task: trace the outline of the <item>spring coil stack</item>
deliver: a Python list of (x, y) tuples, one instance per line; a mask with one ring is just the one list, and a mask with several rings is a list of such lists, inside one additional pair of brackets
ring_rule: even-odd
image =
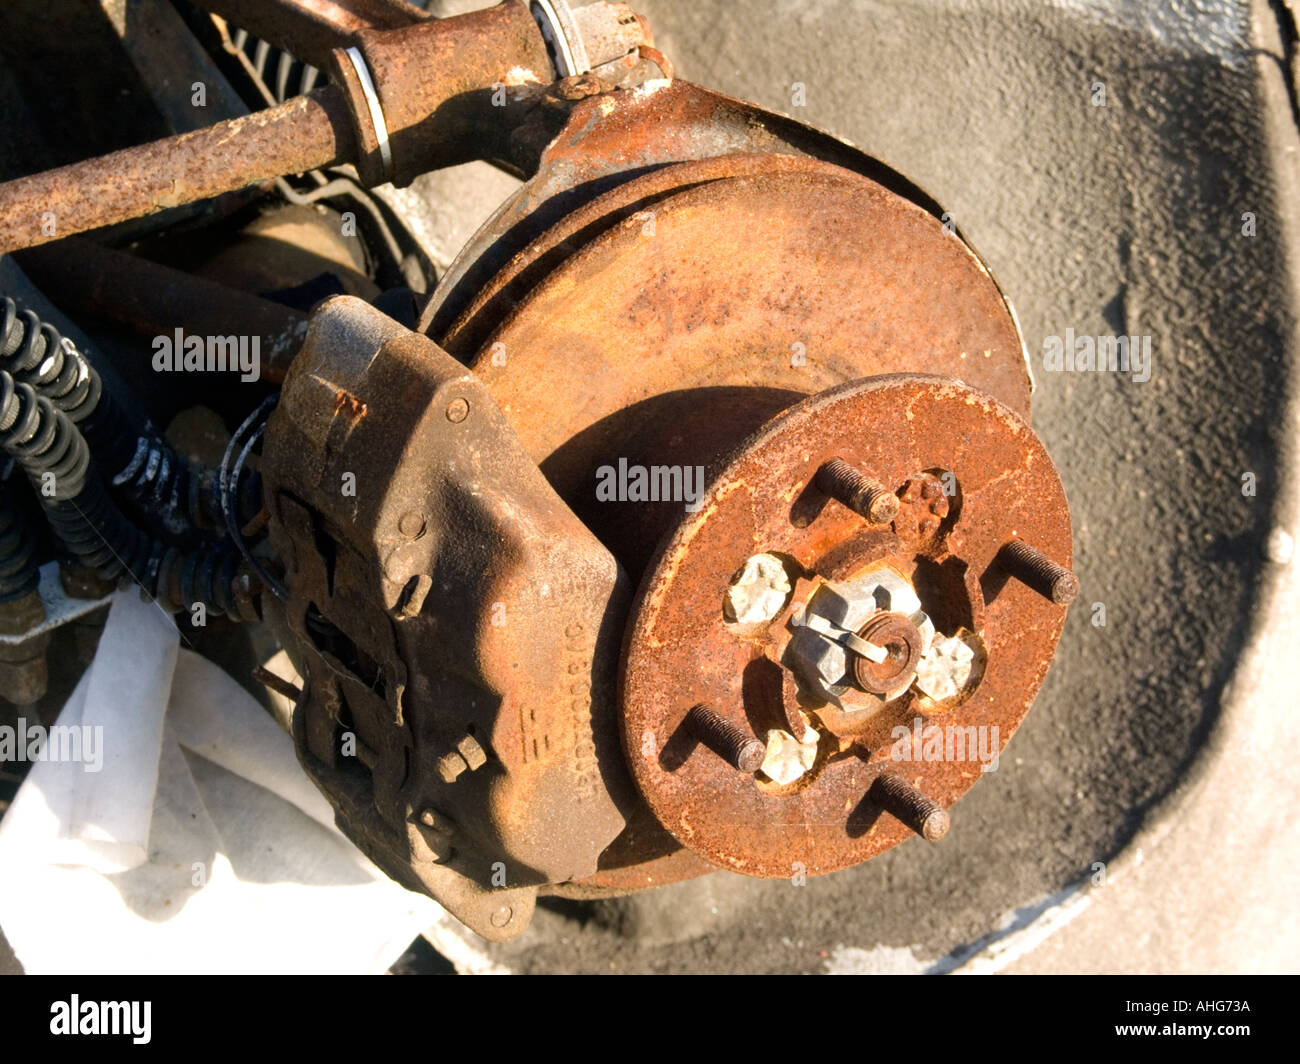
[(271, 103), (282, 103), (294, 96), (307, 94), (325, 80), (320, 70), (300, 61), (288, 52), (251, 35), (242, 28), (232, 32), (231, 43), (247, 60), (247, 71), (257, 84), (260, 91)]
[(39, 571), (35, 562), (36, 543), (33, 525), (8, 484), (0, 481), (0, 605), (21, 599), (35, 591), (39, 583)]
[(10, 373), (16, 382), (29, 384), (52, 402), (75, 423), (83, 422), (98, 406), (102, 391), (101, 380), (70, 341), (65, 339), (52, 325), (45, 323), (30, 309), (19, 311), (13, 299), (6, 297), (0, 299), (0, 368)]
[[(115, 490), (128, 499), (144, 514), (155, 515), (163, 530), (170, 536), (182, 539), (192, 539), (195, 533), (217, 533), (224, 527), (220, 487), (215, 471), (195, 467), (180, 455), (160, 436), (150, 431), (136, 436), (134, 453), (111, 481)], [(258, 508), (248, 496), (260, 497), (260, 488), (255, 483), (241, 500), (241, 514), (246, 522)]]
[[(131, 432), (120, 406), (105, 393), (98, 372), (72, 342), (29, 310), (19, 310), (11, 298), (0, 299), (0, 449), (17, 462), (32, 484), (50, 526), (62, 547), (81, 565), (107, 580), (134, 580), (171, 613), (202, 603), (207, 610), (246, 620), (258, 619), (255, 595), (259, 586), (228, 536), (220, 479), (213, 471), (193, 467), (148, 426), (140, 433)], [(34, 585), (33, 541), (7, 487), (0, 497), (0, 603)], [(157, 536), (127, 517), (112, 500), (91, 459), (91, 442), (117, 472), (111, 482), (116, 492), (159, 525)], [(237, 483), (236, 512), (243, 522), (260, 508), (260, 485), (252, 475)]]
[[(149, 424), (137, 430), (113, 396), (105, 392), (99, 373), (75, 344), (29, 309), (20, 310), (10, 297), (0, 298), (0, 368), (11, 373), (16, 383), (27, 383), (77, 424), (96, 453), (98, 463), (108, 472), (114, 492), (132, 506), (134, 516), (171, 539), (188, 544), (224, 528), (221, 494), (216, 472), (196, 467), (180, 455)], [(260, 487), (255, 473), (242, 488), (240, 515), (245, 523), (260, 507)]]

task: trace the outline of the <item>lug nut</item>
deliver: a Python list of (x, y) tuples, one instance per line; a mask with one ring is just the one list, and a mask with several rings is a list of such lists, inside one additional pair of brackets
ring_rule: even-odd
[(874, 524), (884, 524), (893, 520), (899, 509), (899, 500), (895, 495), (840, 458), (832, 458), (819, 468), (814, 479), (817, 488)]
[(1036, 549), (1020, 540), (1011, 540), (999, 552), (999, 561), (1008, 573), (1035, 591), (1057, 604), (1067, 605), (1073, 601), (1079, 592), (1080, 584), (1078, 577), (1068, 569), (1058, 564)]
[(708, 705), (701, 703), (693, 707), (686, 715), (684, 725), (689, 734), (737, 769), (750, 774), (757, 772), (762, 765), (766, 749), (765, 743), (750, 733), (728, 721)]
[(949, 814), (934, 801), (900, 777), (888, 774), (880, 774), (868, 790), (868, 798), (928, 841), (938, 841), (947, 833), (950, 823)]

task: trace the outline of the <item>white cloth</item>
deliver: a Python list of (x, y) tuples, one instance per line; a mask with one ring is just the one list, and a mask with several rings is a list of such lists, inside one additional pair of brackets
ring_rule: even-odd
[(83, 762), (46, 760), (35, 762), (0, 825), (0, 926), (26, 972), (33, 973), (364, 973), (385, 971), (416, 936), (443, 917), (435, 901), (401, 888), (381, 873), (334, 827), (331, 809), (297, 764), (291, 741), (247, 692), (213, 663), (177, 646), (177, 629), (163, 612), (132, 591), (116, 596), (96, 657), (65, 706), (57, 724), (101, 728), (100, 770)]

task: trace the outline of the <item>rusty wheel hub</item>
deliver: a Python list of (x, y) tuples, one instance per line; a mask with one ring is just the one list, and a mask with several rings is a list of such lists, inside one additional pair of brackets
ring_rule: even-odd
[[(1071, 594), (1069, 513), (1053, 464), (1028, 426), (1029, 382), (1014, 316), (978, 258), (928, 211), (857, 173), (804, 155), (751, 152), (681, 162), (563, 192), (568, 206), (484, 253), (498, 268), (428, 316), (435, 346), (337, 305), (317, 321), (276, 420), (298, 407), (296, 442), (273, 424), (283, 498), (273, 529), (300, 558), (294, 593), (317, 609), (290, 618), (321, 659), (308, 695), (320, 721), (300, 737), (327, 791), (348, 791), (331, 730), (352, 715), (374, 757), (375, 800), (349, 793), (346, 814), (425, 887), (483, 933), (509, 934), (487, 919), (504, 894), (482, 871), (500, 862), (519, 885), (504, 902), (522, 914), (538, 891), (594, 897), (692, 877), (717, 866), (766, 878), (830, 872), (868, 859), (914, 833), (933, 841), (948, 831), (948, 808), (979, 778), (1019, 725), (1048, 669)], [(359, 518), (337, 499), (338, 472), (368, 463), (395, 486)], [(382, 559), (378, 596), (354, 562), (350, 587), (313, 557), (322, 527), (349, 540), (338, 556)], [(961, 734), (962, 753), (931, 750), (934, 727)], [(337, 425), (341, 410), (384, 408), (387, 417)], [(321, 452), (329, 456), (324, 475), (289, 466)], [(386, 722), (410, 715), (412, 732), (393, 742)], [(691, 88), (673, 91), (673, 107), (707, 103)], [(404, 521), (438, 535), (406, 536)], [(299, 504), (292, 485), (315, 484)], [(477, 277), (473, 262), (452, 276)]]
[[(623, 676), (624, 742), (636, 781), (660, 822), (682, 843), (715, 864), (753, 875), (776, 877), (832, 871), (874, 856), (908, 836), (914, 828), (887, 810), (875, 781), (882, 775), (896, 776), (906, 792), (947, 808), (969, 788), (1017, 728), (1044, 677), (1064, 620), (1062, 607), (1002, 571), (999, 558), (1007, 542), (1023, 541), (1068, 565), (1071, 536), (1061, 484), (1041, 444), (1016, 414), (988, 396), (954, 381), (891, 375), (846, 385), (805, 400), (779, 416), (746, 442), (665, 546), (644, 583), (634, 613)], [(874, 524), (817, 487), (819, 469), (837, 457), (903, 497), (916, 478), (931, 474), (950, 485), (948, 513), (932, 528), (914, 519), (906, 503), (890, 526)], [(791, 589), (791, 602), (767, 623), (731, 624), (720, 608), (736, 565), (757, 550), (784, 560)], [(739, 771), (706, 747), (684, 743), (680, 730), (686, 712), (701, 702), (744, 733), (766, 739), (768, 756), (757, 775)], [(960, 729), (967, 748), (962, 760), (912, 749), (913, 735), (934, 725)]]

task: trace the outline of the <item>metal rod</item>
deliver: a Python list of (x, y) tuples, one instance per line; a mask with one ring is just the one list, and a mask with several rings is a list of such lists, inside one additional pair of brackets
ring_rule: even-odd
[(306, 333), (306, 316), (295, 310), (245, 292), (75, 236), (42, 248), (26, 250), (15, 257), (39, 288), (57, 294), (63, 309), (70, 313), (91, 313), (144, 336), (169, 335), (177, 326), (194, 336), (223, 335), (236, 331), (260, 337), (261, 377), (274, 383), (281, 382)]
[(329, 86), (258, 113), (218, 123), (210, 127), (0, 184), (0, 253), (30, 247), (291, 174), (334, 165), (354, 153), (348, 106), (339, 89)]

